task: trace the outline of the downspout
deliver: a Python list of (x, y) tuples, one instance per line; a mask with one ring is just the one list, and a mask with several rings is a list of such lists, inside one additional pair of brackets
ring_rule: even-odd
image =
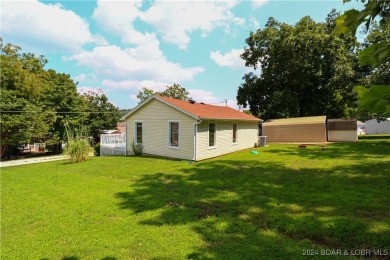
[(197, 121), (194, 125), (194, 152), (193, 161), (197, 161), (197, 135), (198, 125), (202, 123), (202, 120)]
[(128, 156), (128, 137), (127, 126), (127, 122), (125, 122), (125, 156)]

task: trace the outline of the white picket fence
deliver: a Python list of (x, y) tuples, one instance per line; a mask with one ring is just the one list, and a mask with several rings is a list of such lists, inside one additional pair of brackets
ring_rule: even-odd
[(100, 138), (100, 156), (125, 155), (126, 155), (126, 134), (102, 134)]

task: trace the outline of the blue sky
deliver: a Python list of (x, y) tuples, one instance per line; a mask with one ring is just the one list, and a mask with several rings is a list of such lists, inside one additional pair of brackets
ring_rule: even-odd
[(244, 66), (244, 62), (239, 57), (245, 45), (245, 40), (251, 31), (263, 28), (270, 15), (281, 22), (293, 24), (307, 14), (317, 21), (324, 21), (327, 14), (334, 8), (339, 11), (344, 11), (352, 8), (361, 9), (361, 3), (357, 1), (343, 4), (342, 0), (333, 1), (240, 1), (236, 0), (226, 1), (40, 1), (1, 1), (1, 35), (3, 42), (21, 46), (25, 52), (45, 55), (49, 62), (46, 66), (59, 72), (69, 74), (76, 81), (80, 92), (99, 88), (103, 89), (110, 101), (120, 108), (132, 108), (139, 102), (135, 97), (142, 86), (158, 91), (174, 83), (178, 83), (190, 91), (190, 96), (196, 100), (212, 104), (222, 104), (226, 98), (230, 106), (236, 107), (236, 93), (244, 74), (252, 70)]

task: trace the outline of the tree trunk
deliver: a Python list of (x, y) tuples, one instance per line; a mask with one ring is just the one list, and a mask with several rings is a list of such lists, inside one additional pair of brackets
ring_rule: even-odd
[(7, 147), (7, 145), (5, 144), (1, 144), (0, 147), (0, 158), (3, 158), (4, 153)]

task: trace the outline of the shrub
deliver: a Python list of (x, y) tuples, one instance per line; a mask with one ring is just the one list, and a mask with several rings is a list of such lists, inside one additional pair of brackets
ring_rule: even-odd
[(67, 141), (67, 143), (64, 150), (64, 154), (69, 155), (70, 157), (70, 162), (74, 163), (88, 160), (89, 156), (89, 153), (93, 151), (93, 150), (88, 137), (86, 133), (86, 131), (81, 128), (74, 128), (72, 129), (66, 122), (65, 127), (65, 129)]
[(96, 156), (100, 156), (100, 142), (99, 142), (95, 144), (94, 147), (95, 154)]
[(141, 143), (136, 143), (132, 142), (132, 146), (133, 152), (135, 156), (141, 156), (142, 154), (143, 148), (143, 144)]

